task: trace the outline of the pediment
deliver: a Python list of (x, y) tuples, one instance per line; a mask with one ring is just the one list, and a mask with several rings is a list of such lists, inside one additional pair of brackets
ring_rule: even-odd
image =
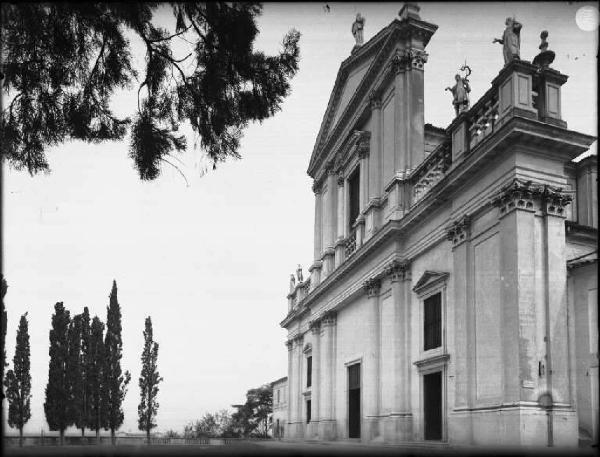
[(446, 281), (449, 276), (449, 272), (443, 272), (426, 270), (422, 275), (413, 288), (413, 291), (419, 295), (434, 287), (438, 286)]
[(328, 105), (323, 117), (309, 166), (309, 170), (313, 167), (317, 154), (315, 154), (320, 144), (325, 141), (333, 129), (338, 123), (363, 82), (373, 74), (383, 70), (381, 54), (390, 52), (387, 43), (393, 30), (388, 26), (366, 43), (340, 65)]
[(349, 124), (356, 123), (355, 116), (359, 116), (364, 113), (365, 103), (371, 93), (380, 90), (385, 78), (389, 75), (390, 64), (397, 51), (411, 45), (413, 38), (417, 35), (421, 46), (425, 46), (438, 26), (410, 18), (403, 20), (396, 19), (367, 42), (351, 54), (340, 66), (327, 108), (324, 114), (311, 157), (307, 173), (314, 178), (318, 175), (318, 171), (329, 158), (325, 157), (330, 155), (333, 145), (340, 141), (340, 136), (346, 127), (355, 128), (360, 126)]

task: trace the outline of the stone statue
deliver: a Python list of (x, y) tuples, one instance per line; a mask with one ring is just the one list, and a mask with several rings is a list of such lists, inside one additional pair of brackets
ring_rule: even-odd
[(520, 59), (520, 32), (522, 25), (513, 18), (508, 17), (505, 22), (506, 26), (502, 39), (495, 38), (492, 43), (499, 43), (503, 45), (503, 53), (505, 65), (509, 63), (514, 59)]
[(364, 25), (366, 20), (358, 13), (355, 21), (352, 25), (352, 33), (356, 41), (356, 46), (360, 46), (364, 43), (363, 32)]
[(290, 277), (290, 292), (293, 292), (295, 289), (295, 278), (294, 274), (291, 274)]
[(303, 281), (303, 277), (302, 268), (300, 264), (298, 264), (298, 267), (296, 272), (298, 281), (300, 283), (304, 282)]
[(455, 111), (456, 117), (460, 113), (469, 110), (469, 99), (468, 94), (470, 91), (470, 86), (468, 81), (468, 77), (471, 72), (470, 68), (466, 65), (461, 68), (462, 70), (468, 69), (468, 74), (464, 78), (459, 74), (455, 74), (455, 78), (456, 84), (452, 87), (446, 87), (445, 90), (447, 91), (451, 91), (453, 95), (453, 104)]

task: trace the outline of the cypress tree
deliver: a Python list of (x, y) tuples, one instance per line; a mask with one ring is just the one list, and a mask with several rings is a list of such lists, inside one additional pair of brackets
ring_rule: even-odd
[(106, 416), (104, 408), (103, 394), (104, 384), (103, 379), (104, 359), (105, 355), (103, 339), (104, 325), (98, 317), (94, 316), (91, 324), (89, 342), (87, 347), (86, 356), (87, 375), (86, 380), (89, 405), (89, 413), (87, 426), (96, 432), (96, 437), (98, 440), (101, 428), (106, 428)]
[(111, 432), (111, 438), (114, 445), (115, 441), (115, 431), (122, 425), (124, 418), (124, 414), (122, 408), (122, 402), (126, 393), (128, 384), (130, 380), (130, 372), (122, 373), (120, 362), (122, 357), (121, 320), (121, 312), (117, 297), (117, 288), (116, 281), (113, 281), (109, 304), (107, 311), (107, 320), (105, 340), (105, 365), (104, 369), (105, 377), (105, 389), (103, 389), (106, 408), (107, 420), (107, 425)]
[(80, 397), (78, 401), (78, 413), (75, 424), (77, 428), (81, 429), (82, 438), (85, 433), (85, 429), (89, 424), (91, 420), (90, 385), (89, 375), (90, 365), (90, 357), (89, 352), (91, 335), (89, 310), (85, 306), (84, 311), (81, 315), (81, 347), (80, 356), (81, 378), (81, 384)]
[(158, 410), (159, 404), (156, 400), (159, 388), (158, 385), (163, 379), (159, 374), (157, 369), (158, 343), (153, 341), (153, 332), (151, 318), (147, 317), (145, 321), (145, 329), (143, 333), (145, 342), (141, 358), (142, 364), (142, 368), (141, 375), (139, 379), (140, 394), (141, 398), (138, 408), (138, 426), (139, 430), (146, 431), (147, 439), (149, 443), (151, 429), (156, 427), (155, 418)]
[(30, 359), (30, 347), (28, 329), (27, 312), (21, 318), (17, 332), (15, 352), (13, 360), (13, 370), (7, 371), (6, 385), (7, 389), (6, 393), (9, 405), (8, 412), (8, 422), (9, 426), (19, 429), (20, 445), (23, 446), (23, 427), (29, 420), (31, 416), (30, 406), (31, 392)]
[(81, 361), (81, 346), (82, 316), (77, 314), (70, 322), (68, 332), (68, 355), (66, 368), (67, 374), (67, 378), (69, 385), (69, 425), (75, 425), (79, 428), (81, 421), (80, 415), (81, 413), (81, 400), (83, 393), (83, 377)]
[(69, 384), (66, 370), (68, 355), (68, 331), (70, 320), (69, 311), (65, 309), (62, 302), (55, 303), (55, 312), (52, 317), (52, 328), (49, 334), (50, 345), (49, 352), (50, 357), (48, 382), (45, 392), (46, 399), (44, 405), (45, 417), (51, 431), (60, 431), (60, 443), (63, 444), (64, 440), (64, 432), (69, 424)]

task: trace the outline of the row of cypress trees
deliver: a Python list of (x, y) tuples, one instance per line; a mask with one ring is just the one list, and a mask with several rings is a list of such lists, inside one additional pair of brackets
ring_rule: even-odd
[[(56, 303), (50, 333), (50, 357), (48, 383), (46, 389), (45, 414), (50, 430), (60, 432), (60, 442), (64, 444), (64, 430), (73, 425), (80, 429), (83, 437), (86, 428), (94, 430), (98, 439), (101, 429), (111, 430), (111, 439), (115, 443), (115, 431), (122, 425), (124, 418), (122, 403), (131, 377), (128, 371), (122, 372), (120, 361), (122, 356), (121, 317), (116, 284), (114, 280), (107, 312), (107, 326), (95, 315), (91, 322), (88, 308), (71, 318), (70, 313), (61, 302)], [(6, 332), (7, 315), (4, 305), (4, 299), (7, 289), (6, 281), (1, 277), (2, 321), (2, 360), (0, 364), (1, 376), (9, 405), (8, 412), (8, 425), (19, 430), (21, 447), (23, 443), (23, 427), (31, 417), (30, 401), (31, 397), (30, 349), (27, 313), (22, 315), (17, 332), (13, 368), (4, 375), (6, 353), (4, 349)], [(155, 421), (159, 405), (157, 401), (158, 385), (163, 379), (157, 370), (158, 343), (154, 342), (151, 317), (145, 319), (144, 346), (141, 357), (142, 371), (139, 379), (140, 401), (138, 408), (138, 429), (146, 431), (148, 439), (152, 430), (157, 425)], [(4, 389), (0, 393), (4, 399)]]
[(122, 357), (121, 312), (117, 297), (117, 281), (113, 282), (107, 314), (106, 325), (95, 315), (90, 323), (89, 309), (85, 307), (83, 313), (70, 318), (70, 313), (61, 302), (56, 303), (52, 321), (49, 353), (50, 357), (48, 382), (45, 392), (44, 411), (50, 430), (60, 432), (60, 441), (63, 445), (65, 428), (73, 425), (80, 429), (83, 437), (87, 428), (94, 430), (98, 438), (101, 429), (110, 430), (113, 443), (115, 439), (115, 431), (122, 425), (124, 418), (122, 405), (131, 377), (128, 371), (122, 372), (120, 361)]

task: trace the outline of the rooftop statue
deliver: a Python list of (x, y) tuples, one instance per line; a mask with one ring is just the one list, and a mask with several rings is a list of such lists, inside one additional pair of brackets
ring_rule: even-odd
[(366, 20), (358, 13), (355, 21), (352, 25), (352, 33), (356, 41), (356, 46), (360, 46), (364, 43), (363, 32), (364, 25)]
[(456, 116), (461, 113), (469, 109), (469, 99), (468, 94), (470, 91), (470, 87), (468, 77), (471, 73), (471, 69), (465, 64), (461, 69), (461, 71), (467, 70), (467, 74), (464, 78), (459, 74), (455, 75), (456, 84), (452, 87), (446, 87), (445, 91), (451, 91), (453, 95), (453, 104)]
[(504, 30), (502, 39), (494, 38), (493, 43), (497, 42), (503, 45), (503, 53), (505, 66), (513, 60), (520, 58), (520, 32), (522, 25), (513, 18), (508, 17), (505, 22), (507, 28)]
[(302, 268), (300, 264), (298, 264), (297, 271), (297, 278), (299, 283), (302, 283), (303, 281), (303, 277)]
[(290, 293), (294, 291), (295, 289), (295, 278), (294, 274), (291, 274), (290, 277)]

